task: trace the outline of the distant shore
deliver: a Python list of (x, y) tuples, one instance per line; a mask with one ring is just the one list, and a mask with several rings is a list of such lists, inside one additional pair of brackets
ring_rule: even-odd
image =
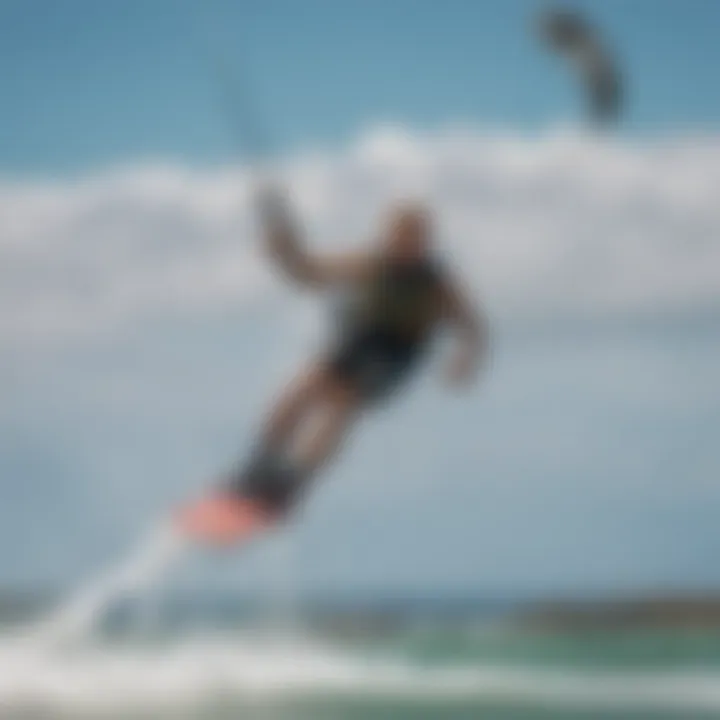
[(534, 606), (520, 613), (518, 619), (522, 628), (537, 630), (580, 630), (642, 628), (656, 629), (663, 628), (720, 628), (720, 597), (716, 596), (700, 597), (651, 597), (605, 601), (546, 602)]
[[(309, 622), (343, 632), (376, 634), (396, 631), (420, 619), (430, 619), (449, 624), (478, 621), (501, 622), (507, 626), (530, 632), (572, 632), (644, 629), (720, 629), (720, 594), (700, 596), (646, 596), (630, 598), (568, 600), (491, 600), (479, 598), (441, 598), (415, 597), (308, 599), (301, 600), (295, 613)], [(169, 624), (181, 623), (185, 617), (204, 617), (231, 623), (267, 613), (264, 602), (228, 596), (217, 598), (185, 596), (167, 599), (164, 615)], [(11, 590), (0, 590), (0, 623), (5, 625), (32, 620), (60, 602), (63, 594), (50, 591)]]

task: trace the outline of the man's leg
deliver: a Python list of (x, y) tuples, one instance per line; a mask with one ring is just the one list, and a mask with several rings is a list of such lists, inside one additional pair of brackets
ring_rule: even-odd
[[(293, 507), (304, 492), (315, 474), (337, 451), (357, 412), (358, 405), (357, 394), (325, 368), (319, 366), (313, 373), (311, 382), (312, 392), (302, 404), (302, 410), (293, 424), (292, 432), (286, 434), (281, 445), (262, 448), (236, 478), (234, 484), (236, 495), (254, 499), (275, 513), (283, 516)], [(270, 431), (277, 429), (286, 419), (282, 414), (274, 416), (276, 421), (280, 416), (281, 424), (270, 423)]]
[[(199, 540), (220, 544), (228, 544), (250, 537), (275, 519), (276, 513), (272, 506), (272, 487), (270, 487), (270, 502), (264, 502), (262, 497), (268, 495), (268, 482), (272, 483), (279, 474), (287, 471), (287, 450), (298, 427), (319, 398), (323, 389), (322, 373), (318, 365), (300, 375), (284, 392), (273, 408), (249, 461), (228, 479), (228, 486), (223, 490), (185, 508), (179, 514), (179, 523), (183, 530)], [(260, 505), (255, 501), (254, 494), (259, 495)]]
[[(184, 527), (194, 537), (217, 543), (228, 543), (248, 538), (264, 527), (286, 515), (307, 488), (314, 475), (339, 448), (357, 414), (359, 403), (355, 393), (319, 366), (295, 384), (276, 407), (266, 428), (262, 441), (268, 444), (232, 479), (228, 494), (222, 494), (193, 509), (183, 522)], [(305, 423), (318, 420), (297, 448), (293, 446), (296, 431), (306, 430)], [(314, 409), (320, 410), (317, 417), (311, 417)]]
[(289, 443), (296, 429), (304, 416), (321, 396), (324, 390), (324, 374), (320, 365), (314, 365), (294, 379), (275, 404), (261, 434), (260, 443), (264, 448), (283, 448)]
[(356, 392), (350, 387), (330, 376), (325, 379), (322, 396), (322, 401), (316, 421), (297, 454), (297, 461), (304, 474), (314, 474), (328, 463), (338, 452), (352, 427), (360, 411), (360, 401)]
[(249, 459), (235, 479), (251, 476), (259, 478), (276, 472), (278, 468), (284, 466), (289, 458), (295, 435), (321, 398), (324, 391), (324, 381), (322, 367), (318, 364), (314, 364), (296, 376), (284, 390), (273, 406), (257, 438)]

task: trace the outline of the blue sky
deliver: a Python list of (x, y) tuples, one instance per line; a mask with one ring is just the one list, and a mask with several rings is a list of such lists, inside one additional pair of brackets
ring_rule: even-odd
[[(368, 0), (364, 2), (260, 0), (162, 0), (95, 3), (91, 0), (6, 0), (0, 9), (0, 48), (3, 131), (0, 137), (0, 169), (4, 173), (61, 173), (143, 158), (177, 158), (197, 163), (225, 163), (233, 147), (218, 102), (217, 82), (210, 57), (218, 54), (247, 64), (268, 122), (281, 148), (343, 143), (377, 120), (404, 121), (420, 127), (460, 121), (528, 127), (577, 116), (577, 99), (573, 80), (553, 58), (545, 56), (527, 34), (528, 19), (538, 4), (534, 1), (476, 2), (472, 0)], [(712, 0), (605, 1), (583, 2), (620, 51), (629, 72), (631, 95), (626, 126), (637, 129), (687, 123), (715, 127), (720, 117), (715, 73), (720, 61), (716, 32), (720, 21), (720, 7)]]
[[(326, 304), (290, 292), (269, 269), (252, 228), (247, 168), (236, 160), (210, 57), (220, 55), (246, 66), (313, 246), (344, 250), (374, 233), (384, 206), (399, 195), (420, 194), (436, 208), (443, 246), (494, 319), (496, 358), (486, 382), (457, 397), (437, 383), (440, 357), (399, 404), (367, 422), (290, 534), (302, 587), (319, 591), (458, 593), (622, 592), (720, 586), (716, 562), (720, 413), (717, 359), (720, 346), (720, 99), (717, 90), (719, 4), (711, 0), (582, 2), (608, 31), (628, 67), (632, 101), (617, 137), (595, 138), (581, 131), (576, 84), (556, 59), (546, 56), (526, 36), (527, 19), (535, 2), (450, 0), (191, 2), (7, 1), (0, 6), (2, 119), (0, 158), (0, 584), (71, 583), (122, 550), (140, 530), (242, 454), (276, 389), (316, 345)], [(230, 571), (224, 562), (195, 569), (205, 581), (251, 587), (268, 561), (262, 546)]]

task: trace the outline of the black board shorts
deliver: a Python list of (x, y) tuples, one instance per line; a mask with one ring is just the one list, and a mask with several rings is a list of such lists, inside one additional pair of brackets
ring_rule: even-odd
[(402, 385), (414, 368), (422, 352), (424, 343), (400, 337), (396, 334), (378, 329), (367, 329), (358, 331), (343, 339), (327, 358), (327, 367), (334, 376), (352, 386), (364, 401), (373, 402), (384, 400)]

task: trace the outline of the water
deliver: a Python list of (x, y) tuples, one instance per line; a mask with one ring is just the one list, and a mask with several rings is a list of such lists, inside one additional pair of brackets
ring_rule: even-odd
[(55, 613), (28, 629), (6, 628), (0, 639), (0, 706), (3, 718), (133, 718), (218, 720), (241, 717), (304, 720), (386, 718), (484, 718), (499, 720), (662, 718), (677, 720), (720, 716), (720, 633), (627, 630), (599, 633), (530, 632), (506, 619), (494, 622), (480, 612), (459, 617), (439, 611), (418, 617), (416, 609), (395, 605), (392, 620), (372, 628), (361, 610), (343, 613), (340, 621), (315, 613), (302, 631), (283, 629), (269, 635), (246, 617), (210, 612), (204, 631), (190, 631), (190, 623), (161, 624), (145, 635), (101, 632), (102, 620), (121, 599), (143, 597), (183, 555), (183, 543), (170, 531), (154, 532), (125, 562), (75, 595)]
[[(34, 711), (44, 718), (165, 717), (223, 718), (231, 710), (284, 712), (283, 717), (385, 717), (469, 717), (484, 710), (492, 718), (541, 718), (552, 712), (569, 717), (624, 718), (631, 714), (646, 718), (720, 717), (720, 652), (711, 663), (693, 666), (692, 650), (684, 659), (686, 667), (636, 666), (627, 662), (591, 662), (587, 656), (578, 664), (569, 650), (562, 661), (555, 652), (553, 663), (541, 663), (537, 646), (559, 638), (525, 639), (528, 658), (519, 657), (522, 640), (509, 630), (505, 638), (515, 660), (500, 656), (491, 661), (481, 636), (475, 639), (477, 659), (469, 659), (467, 642), (459, 659), (453, 659), (447, 637), (442, 654), (434, 658), (426, 651), (401, 650), (396, 644), (378, 640), (357, 646), (328, 637), (269, 638), (238, 629), (215, 634), (180, 635), (151, 642), (99, 641), (69, 650), (47, 650), (21, 656), (15, 647), (0, 648), (0, 707), (19, 712)], [(649, 638), (624, 635), (614, 639), (618, 646), (642, 646)], [(502, 632), (492, 638), (493, 647), (503, 649)], [(436, 641), (442, 640), (443, 631), (436, 630)], [(615, 642), (605, 638), (606, 651)]]

